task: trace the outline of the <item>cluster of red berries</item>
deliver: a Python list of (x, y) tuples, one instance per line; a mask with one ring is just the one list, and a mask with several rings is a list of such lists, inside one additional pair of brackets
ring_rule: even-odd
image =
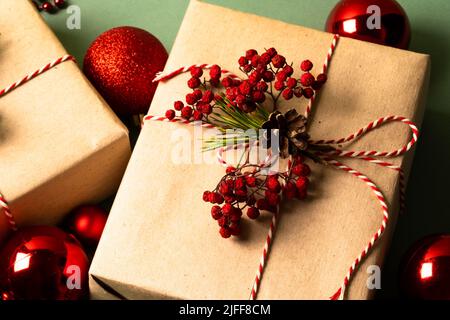
[[(187, 82), (188, 87), (194, 91), (186, 95), (185, 104), (180, 101), (175, 102), (173, 109), (167, 110), (166, 117), (171, 121), (176, 115), (176, 111), (180, 112), (181, 117), (187, 120), (206, 120), (218, 103), (231, 107), (237, 108), (243, 112), (248, 113), (255, 111), (258, 105), (264, 102), (269, 95), (275, 104), (280, 96), (287, 100), (297, 97), (312, 98), (327, 80), (327, 76), (323, 74), (318, 75), (316, 79), (311, 73), (314, 64), (308, 60), (301, 62), (300, 67), (302, 73), (298, 79), (293, 76), (294, 68), (286, 63), (286, 58), (278, 53), (275, 48), (270, 48), (260, 55), (253, 49), (247, 50), (245, 56), (240, 57), (238, 61), (241, 71), (246, 74), (247, 79), (242, 80), (229, 76), (222, 77), (222, 69), (217, 65), (211, 66), (209, 73), (209, 80), (203, 79), (204, 73), (201, 67), (193, 66), (190, 70), (191, 77)], [(225, 88), (225, 96), (212, 90)]]
[(310, 169), (301, 156), (296, 156), (288, 172), (275, 174), (265, 175), (261, 173), (261, 168), (252, 165), (255, 170), (246, 171), (246, 166), (239, 168), (229, 167), (226, 173), (217, 186), (214, 191), (205, 191), (203, 195), (203, 201), (215, 204), (211, 209), (212, 218), (217, 221), (220, 228), (220, 233), (223, 238), (227, 238), (240, 235), (240, 226), (244, 208), (247, 209), (246, 215), (251, 219), (257, 219), (260, 215), (261, 210), (276, 213), (282, 197), (289, 199), (297, 198), (302, 199), (306, 198), (309, 181)]

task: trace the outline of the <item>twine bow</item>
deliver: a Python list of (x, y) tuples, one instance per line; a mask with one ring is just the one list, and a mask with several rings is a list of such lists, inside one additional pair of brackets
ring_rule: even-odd
[[(274, 112), (263, 126), (264, 129), (276, 129), (281, 130), (280, 137), (280, 149), (282, 157), (292, 156), (296, 149), (308, 152), (309, 156), (319, 162), (351, 174), (366, 184), (371, 190), (377, 199), (383, 216), (380, 226), (368, 243), (352, 263), (340, 287), (330, 298), (331, 300), (344, 299), (346, 290), (354, 273), (379, 240), (386, 228), (389, 220), (389, 214), (386, 200), (382, 192), (375, 183), (362, 173), (337, 160), (339, 158), (356, 158), (386, 168), (396, 171), (399, 175), (400, 205), (402, 211), (404, 207), (404, 173), (401, 167), (381, 159), (398, 157), (409, 151), (417, 141), (419, 132), (417, 126), (410, 120), (401, 116), (390, 116), (379, 118), (352, 134), (344, 138), (329, 140), (312, 140), (306, 132), (306, 125), (311, 113), (315, 99), (315, 95), (310, 100), (303, 116), (298, 115), (296, 111), (290, 111), (284, 115)], [(385, 124), (394, 122), (399, 122), (409, 126), (412, 136), (407, 144), (396, 150), (391, 151), (361, 150), (355, 151), (342, 149), (337, 146), (351, 142), (363, 136), (369, 132)], [(270, 250), (277, 224), (279, 213), (274, 213), (272, 218), (250, 295), (251, 300), (256, 299)], [(168, 74), (159, 73), (153, 82), (163, 82), (190, 70), (194, 67), (199, 67), (203, 69), (210, 69), (213, 65), (203, 64), (182, 67)], [(323, 65), (322, 73), (326, 74), (340, 36), (335, 34)], [(159, 116), (147, 115), (143, 121), (161, 121), (174, 123), (193, 124), (195, 123), (177, 117), (171, 120)], [(249, 144), (223, 147), (218, 150), (218, 161), (224, 166), (229, 166), (223, 156), (229, 149), (250, 148)], [(269, 166), (274, 157), (268, 156), (261, 165)], [(224, 70), (225, 75), (234, 78), (240, 78), (230, 72)], [(206, 128), (214, 128), (211, 124), (203, 123), (202, 126)]]

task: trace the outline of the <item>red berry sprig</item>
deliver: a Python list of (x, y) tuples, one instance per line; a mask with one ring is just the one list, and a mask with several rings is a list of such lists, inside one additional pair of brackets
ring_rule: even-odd
[(296, 198), (302, 200), (306, 198), (309, 181), (310, 169), (301, 156), (296, 156), (292, 164), (289, 168), (288, 172), (265, 175), (260, 166), (248, 164), (238, 168), (231, 167), (227, 168), (226, 174), (220, 181), (213, 191), (205, 191), (203, 195), (203, 200), (213, 204), (211, 211), (212, 218), (217, 221), (220, 228), (219, 233), (224, 238), (228, 238), (232, 236), (239, 236), (241, 229), (240, 227), (244, 209), (247, 209), (246, 213), (248, 217), (253, 220), (258, 218), (262, 211), (266, 211), (276, 213), (283, 195), (287, 199), (291, 199)]
[(166, 113), (166, 117), (171, 120), (179, 113), (181, 117), (187, 120), (210, 122), (208, 116), (223, 104), (244, 113), (250, 113), (256, 110), (258, 105), (263, 103), (270, 97), (273, 103), (273, 108), (277, 109), (277, 101), (281, 95), (286, 101), (292, 99), (293, 97), (311, 99), (327, 80), (326, 74), (319, 74), (316, 79), (311, 73), (314, 64), (308, 59), (300, 63), (301, 74), (299, 78), (293, 77), (294, 71), (292, 65), (287, 65), (285, 57), (279, 54), (275, 48), (270, 48), (260, 55), (253, 49), (247, 50), (245, 55), (238, 59), (240, 70), (246, 75), (247, 79), (243, 80), (236, 79), (229, 76), (222, 77), (222, 70), (218, 65), (214, 65), (209, 71), (209, 79), (204, 78), (204, 71), (199, 67), (191, 67), (190, 72), (191, 77), (187, 82), (187, 86), (193, 91), (185, 96), (185, 102), (177, 101), (172, 109)]

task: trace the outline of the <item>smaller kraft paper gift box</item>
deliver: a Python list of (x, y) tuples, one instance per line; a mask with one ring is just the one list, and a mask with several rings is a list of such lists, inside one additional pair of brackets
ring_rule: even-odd
[[(0, 191), (1, 195), (0, 242), (6, 237), (13, 221), (20, 227), (30, 225), (46, 225), (58, 223), (66, 213), (81, 204), (101, 201), (117, 189), (131, 153), (127, 130), (87, 80), (43, 20), (31, 1), (16, 1), (0, 0)], [(10, 213), (14, 219), (6, 218)]]
[[(416, 140), (424, 109), (430, 62), (429, 56), (358, 41), (223, 8), (198, 1), (191, 1), (173, 48), (135, 149), (116, 198), (106, 227), (90, 269), (91, 298), (163, 299), (326, 299), (333, 298), (368, 299), (375, 293), (367, 287), (367, 267), (381, 265), (390, 241), (399, 207), (399, 192), (407, 178), (412, 156), (410, 151)], [(202, 78), (219, 71), (212, 64), (222, 66), (222, 75), (228, 72), (245, 77), (239, 69), (238, 59), (250, 48), (261, 53), (273, 47), (293, 65), (295, 79), (301, 78), (299, 64), (306, 59), (314, 61), (313, 75), (326, 72), (328, 79), (315, 99), (279, 99), (280, 110), (296, 109), (298, 113), (308, 115), (308, 133), (311, 140), (299, 141), (304, 127), (296, 127), (293, 137), (297, 150), (323, 150), (314, 154), (327, 156), (305, 161), (310, 168), (308, 195), (304, 200), (281, 200), (278, 210), (262, 210), (259, 218), (253, 221), (244, 213), (241, 219), (241, 236), (227, 238), (233, 224), (219, 235), (217, 222), (211, 216), (217, 213), (202, 198), (219, 204), (226, 192), (219, 187), (220, 199), (211, 198), (204, 190), (212, 190), (225, 174), (225, 168), (217, 162), (176, 161), (176, 143), (185, 136), (195, 145), (195, 126), (186, 125), (184, 120), (161, 121), (165, 115), (172, 119), (173, 114), (165, 111), (178, 100), (189, 101), (187, 83), (193, 73), (201, 74), (192, 64), (205, 69)], [(283, 129), (294, 113), (274, 114), (260, 127)], [(284, 64), (279, 57), (271, 60), (273, 65)], [(241, 113), (240, 119), (245, 118), (256, 113)], [(225, 204), (221, 204), (223, 215), (227, 215)], [(263, 110), (254, 120), (265, 117)], [(247, 88), (238, 86), (242, 95)], [(227, 173), (231, 178), (235, 173), (234, 169)], [(215, 97), (217, 104), (225, 98)], [(370, 150), (361, 153), (349, 150)], [(246, 68), (244, 58), (240, 68)], [(195, 86), (195, 80), (189, 80), (190, 85)], [(301, 82), (308, 83), (307, 75)]]

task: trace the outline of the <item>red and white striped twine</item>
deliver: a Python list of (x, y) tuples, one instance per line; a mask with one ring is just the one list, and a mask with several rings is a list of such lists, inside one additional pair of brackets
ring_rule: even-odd
[[(39, 69), (27, 75), (18, 81), (5, 88), (0, 91), (0, 98), (6, 95), (19, 87), (29, 81), (44, 73), (49, 70), (62, 63), (66, 61), (76, 61), (74, 57), (70, 55), (65, 55), (55, 60), (50, 62)], [(9, 205), (4, 195), (0, 193), (0, 209), (2, 209), (7, 219), (9, 225), (12, 230), (15, 231), (17, 230), (17, 225), (14, 218)]]
[[(401, 167), (388, 162), (377, 159), (381, 157), (386, 158), (393, 158), (401, 155), (409, 151), (418, 140), (419, 131), (416, 125), (410, 120), (401, 116), (388, 116), (376, 120), (370, 123), (356, 132), (345, 138), (329, 140), (312, 140), (308, 143), (312, 145), (337, 145), (347, 143), (359, 138), (372, 130), (390, 122), (400, 122), (409, 126), (412, 133), (412, 138), (405, 146), (393, 151), (350, 151), (337, 148), (327, 153), (317, 152), (316, 155), (332, 166), (356, 177), (365, 183), (371, 190), (379, 202), (383, 217), (379, 228), (371, 238), (369, 242), (351, 265), (339, 289), (329, 298), (333, 300), (344, 299), (346, 290), (354, 274), (364, 259), (370, 252), (381, 237), (387, 226), (389, 219), (388, 207), (382, 191), (366, 176), (360, 172), (340, 162), (332, 157), (342, 157), (360, 159), (376, 165), (397, 171), (399, 175), (399, 184), (401, 209), (404, 205), (404, 173)], [(253, 284), (251, 289), (250, 298), (252, 300), (256, 299), (262, 279), (265, 267), (269, 257), (271, 247), (278, 222), (279, 212), (273, 215)], [(184, 67), (167, 74), (160, 73), (154, 80), (155, 82), (160, 81), (166, 81), (182, 73), (187, 72), (194, 66), (209, 69), (213, 65), (203, 64)], [(339, 35), (334, 35), (322, 69), (322, 73), (327, 73), (329, 68), (330, 63), (338, 43)], [(248, 144), (243, 146), (232, 146), (219, 149), (218, 161), (224, 166), (228, 166), (227, 162), (224, 160), (223, 155), (226, 151), (233, 150), (240, 148), (249, 148)], [(191, 122), (178, 118), (169, 121), (165, 117), (151, 116), (145, 116), (144, 120), (172, 122), (177, 122), (187, 124), (192, 124)], [(315, 99), (314, 96), (308, 103), (305, 113), (305, 117), (309, 119)], [(239, 78), (228, 71), (224, 70), (222, 71), (235, 78)], [(271, 163), (273, 158), (266, 158), (264, 163)], [(205, 127), (211, 128), (215, 126), (208, 124), (204, 124)]]
[[(153, 82), (164, 82), (173, 78), (183, 73), (189, 72), (192, 68), (196, 67), (204, 69), (210, 69), (215, 65), (211, 64), (194, 64), (194, 65), (182, 67), (174, 71), (167, 74), (165, 74), (162, 72), (157, 73), (155, 78), (154, 78)], [(222, 76), (226, 77), (227, 76), (234, 79), (240, 79), (240, 77), (229, 71), (224, 69), (222, 69)]]

